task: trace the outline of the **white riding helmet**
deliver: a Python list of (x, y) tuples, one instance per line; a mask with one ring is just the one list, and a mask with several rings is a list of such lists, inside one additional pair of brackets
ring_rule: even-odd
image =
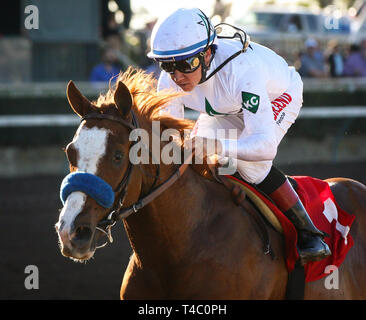
[(167, 17), (158, 20), (152, 31), (151, 40), (151, 51), (146, 55), (150, 58), (158, 60), (168, 60), (173, 58), (177, 60), (193, 55), (207, 48), (211, 45), (215, 43), (217, 38), (215, 30), (210, 20), (202, 11), (197, 8), (189, 9), (182, 8), (175, 11)]

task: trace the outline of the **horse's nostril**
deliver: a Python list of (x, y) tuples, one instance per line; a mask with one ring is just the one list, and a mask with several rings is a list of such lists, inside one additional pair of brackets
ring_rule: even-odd
[(87, 226), (79, 226), (75, 231), (75, 232), (71, 240), (72, 244), (77, 247), (80, 247), (87, 244), (90, 240), (92, 236), (92, 230)]
[(76, 236), (81, 239), (90, 239), (92, 232), (90, 228), (86, 226), (81, 226), (77, 228), (76, 232)]

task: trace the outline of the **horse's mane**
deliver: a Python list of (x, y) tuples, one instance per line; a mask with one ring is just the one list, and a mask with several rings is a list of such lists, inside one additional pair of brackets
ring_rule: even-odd
[[(99, 98), (94, 104), (98, 107), (103, 108), (106, 106), (114, 105), (114, 95), (118, 82), (123, 82), (129, 90), (133, 99), (133, 104), (132, 108), (136, 112), (140, 119), (143, 119), (149, 122), (156, 121), (160, 121), (160, 126), (161, 130), (170, 129), (175, 129), (179, 131), (184, 140), (185, 130), (191, 130), (194, 125), (194, 121), (186, 119), (180, 119), (169, 115), (165, 112), (161, 112), (167, 107), (172, 100), (180, 96), (185, 93), (179, 93), (169, 90), (157, 91), (157, 81), (152, 74), (148, 74), (140, 69), (129, 67), (124, 73), (120, 73), (117, 78), (114, 87), (110, 84), (109, 89), (106, 94), (100, 94)], [(200, 165), (196, 164), (192, 165), (193, 169), (201, 175), (209, 179), (211, 175), (206, 162)]]
[[(164, 130), (170, 128), (175, 129), (182, 133), (185, 129), (190, 130), (193, 128), (194, 122), (186, 119), (179, 119), (171, 116), (164, 112), (160, 112), (174, 99), (182, 95), (182, 93), (179, 93), (168, 90), (163, 90), (157, 93), (157, 81), (152, 74), (148, 74), (142, 70), (131, 67), (130, 67), (124, 72), (119, 74), (116, 80), (116, 84), (119, 82), (123, 82), (129, 90), (133, 99), (133, 108), (140, 117), (148, 121), (160, 121), (161, 128)], [(105, 94), (101, 94), (95, 104), (98, 108), (104, 105), (114, 104), (114, 93), (116, 89), (116, 85), (113, 86), (110, 84), (108, 92)]]

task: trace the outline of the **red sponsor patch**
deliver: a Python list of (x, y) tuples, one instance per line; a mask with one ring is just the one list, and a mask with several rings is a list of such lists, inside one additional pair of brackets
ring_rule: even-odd
[(274, 115), (274, 120), (277, 120), (278, 115), (280, 114), (283, 109), (287, 107), (290, 102), (292, 101), (292, 96), (287, 93), (283, 93), (282, 95), (277, 98), (273, 101), (271, 103)]

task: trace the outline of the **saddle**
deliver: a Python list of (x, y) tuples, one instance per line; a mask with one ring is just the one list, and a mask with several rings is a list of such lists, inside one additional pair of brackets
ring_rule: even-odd
[[(332, 251), (332, 255), (320, 261), (310, 261), (304, 265), (305, 279), (306, 282), (316, 281), (328, 275), (327, 266), (332, 265), (338, 267), (341, 265), (354, 242), (350, 232), (355, 216), (346, 212), (338, 205), (334, 196), (327, 182), (319, 179), (307, 176), (288, 177), (299, 196), (314, 224), (326, 233), (324, 240)], [(234, 176), (219, 176), (223, 184), (230, 190), (235, 202), (244, 207), (253, 216), (261, 217), (261, 219), (255, 218), (256, 222), (265, 226), (269, 225), (278, 232), (283, 235), (285, 242), (285, 260), (288, 272), (290, 273), (295, 270), (298, 265), (297, 238), (297, 232), (294, 226), (269, 198), (251, 185), (246, 183)], [(264, 235), (263, 240), (268, 241), (265, 246), (270, 249), (270, 238), (267, 239), (265, 228), (261, 227), (261, 231)], [(251, 209), (248, 207), (255, 207), (256, 209)]]
[[(310, 261), (304, 265), (306, 282), (316, 281), (328, 275), (325, 271), (327, 266), (332, 265), (337, 267), (341, 265), (354, 242), (349, 232), (355, 216), (346, 212), (338, 205), (332, 192), (327, 182), (319, 179), (307, 176), (295, 176), (293, 177), (287, 177), (293, 186), (307, 211), (315, 226), (327, 234), (324, 240), (332, 251), (332, 255), (320, 261)], [(297, 246), (297, 232), (294, 226), (288, 219), (268, 197), (252, 185), (243, 181), (238, 174), (230, 176), (217, 174), (218, 165), (198, 166), (196, 169), (194, 164), (193, 169), (206, 178), (224, 185), (229, 191), (235, 203), (244, 208), (247, 213), (253, 218), (254, 224), (263, 242), (263, 252), (274, 258), (276, 254), (272, 251), (268, 228), (272, 228), (283, 235), (285, 247), (285, 264), (288, 272), (290, 273), (297, 269), (299, 257)]]
[[(278, 218), (268, 204), (268, 201), (275, 205), (271, 199), (265, 194), (255, 187), (254, 185), (244, 182), (237, 172), (236, 174), (229, 178), (232, 185), (231, 192), (232, 197), (234, 202), (238, 205), (246, 198), (254, 205), (259, 212), (272, 227), (279, 233), (283, 234), (283, 229), (280, 222)], [(288, 176), (286, 176), (296, 191), (297, 187), (296, 180)], [(226, 183), (227, 187), (230, 184)], [(266, 199), (267, 201), (263, 200)]]
[[(192, 164), (192, 167), (198, 174), (209, 180), (217, 182), (224, 185), (229, 191), (235, 204), (244, 208), (246, 212), (248, 212), (254, 221), (257, 231), (263, 242), (263, 252), (270, 255), (273, 260), (275, 258), (275, 254), (271, 247), (269, 234), (267, 228), (269, 226), (283, 235), (283, 229), (275, 214), (268, 204), (269, 202), (275, 207), (274, 203), (264, 194), (253, 186), (248, 183), (245, 183), (238, 173), (232, 176), (218, 175), (218, 164), (205, 166)], [(260, 193), (262, 197), (259, 196)]]
[[(280, 222), (269, 206), (263, 198), (274, 205), (273, 201), (266, 195), (256, 188), (255, 186), (243, 181), (241, 177), (237, 172), (232, 176), (227, 176), (219, 175), (217, 171), (218, 169), (218, 164), (205, 166), (192, 164), (192, 167), (198, 174), (212, 181), (216, 181), (225, 186), (229, 191), (235, 204), (244, 208), (254, 215), (260, 216), (261, 222), (256, 217), (257, 223), (261, 224), (265, 223), (268, 224), (278, 232), (283, 234), (283, 230)], [(287, 177), (296, 191), (296, 181), (290, 177)]]
[(229, 191), (235, 204), (244, 208), (248, 212), (255, 222), (258, 232), (262, 239), (263, 245), (263, 250), (264, 254), (269, 254), (274, 260), (275, 254), (271, 246), (270, 239), (267, 228), (268, 224), (278, 232), (283, 234), (282, 226), (276, 216), (266, 202), (257, 194), (260, 194), (269, 201), (272, 202), (269, 198), (258, 190), (253, 186), (243, 181), (237, 172), (234, 176), (227, 176), (217, 175), (216, 172), (211, 169), (214, 178), (225, 186)]

